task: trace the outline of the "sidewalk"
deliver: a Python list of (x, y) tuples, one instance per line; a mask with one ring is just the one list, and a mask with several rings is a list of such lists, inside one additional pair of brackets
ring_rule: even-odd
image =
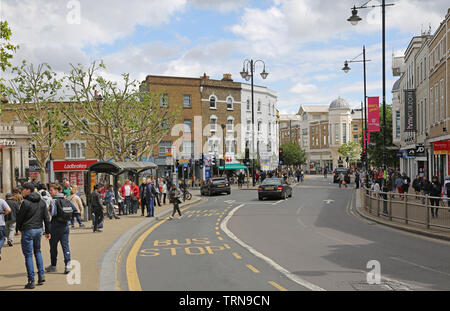
[[(0, 262), (0, 291), (71, 291), (75, 290), (92, 291), (97, 291), (99, 288), (99, 277), (101, 268), (99, 264), (104, 254), (115, 241), (122, 235), (135, 226), (150, 218), (142, 217), (139, 209), (138, 214), (134, 215), (120, 216), (120, 219), (116, 220), (105, 217), (104, 222), (103, 233), (92, 233), (91, 222), (85, 222), (86, 228), (78, 228), (78, 224), (75, 224), (75, 229), (71, 229), (69, 240), (71, 255), (71, 259), (79, 261), (81, 268), (81, 284), (69, 285), (66, 278), (68, 275), (63, 275), (64, 267), (62, 249), (58, 245), (58, 255), (57, 272), (53, 273), (45, 273), (46, 282), (42, 286), (38, 286), (33, 290), (25, 290), (24, 287), (27, 282), (27, 278), (24, 257), (21, 250), (20, 239), (20, 235), (14, 237), (14, 247), (8, 247), (6, 243), (2, 250), (2, 259)], [(44, 268), (50, 264), (50, 253), (49, 242), (42, 236), (41, 246)], [(172, 210), (173, 204), (167, 204), (155, 208), (155, 218), (162, 214)], [(192, 199), (181, 204), (180, 207), (199, 202), (201, 198), (194, 195)], [(35, 277), (37, 283), (37, 273)], [(193, 194), (197, 194), (196, 190)], [(33, 257), (34, 265), (35, 261)]]
[(432, 229), (428, 229), (424, 226), (407, 224), (401, 221), (391, 221), (387, 218), (377, 217), (376, 215), (368, 213), (362, 206), (360, 189), (355, 190), (356, 199), (356, 203), (355, 210), (358, 215), (368, 220), (394, 228), (416, 234), (422, 235), (428, 237), (440, 239), (450, 241), (450, 232), (445, 231), (441, 230)]

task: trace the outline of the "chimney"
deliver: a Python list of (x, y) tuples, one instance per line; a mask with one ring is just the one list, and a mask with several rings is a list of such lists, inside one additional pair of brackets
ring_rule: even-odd
[(223, 81), (233, 81), (231, 77), (233, 76), (229, 73), (225, 73), (227, 74), (223, 74), (222, 82)]
[(208, 80), (209, 78), (210, 77), (205, 74), (207, 73), (204, 73), (204, 75), (200, 77), (201, 79)]

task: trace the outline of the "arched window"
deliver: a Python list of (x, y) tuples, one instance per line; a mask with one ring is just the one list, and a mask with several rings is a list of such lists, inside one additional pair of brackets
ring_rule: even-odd
[(233, 99), (230, 95), (227, 99), (227, 110), (233, 110)]
[(217, 109), (216, 104), (216, 99), (215, 95), (211, 95), (209, 100), (210, 102), (210, 109)]

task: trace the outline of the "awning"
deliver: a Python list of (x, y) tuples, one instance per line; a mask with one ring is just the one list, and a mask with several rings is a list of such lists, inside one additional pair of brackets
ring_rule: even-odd
[(92, 172), (101, 173), (106, 173), (114, 175), (119, 175), (126, 171), (134, 171), (138, 173), (153, 168), (157, 168), (157, 165), (152, 162), (140, 162), (136, 161), (118, 162), (101, 161), (93, 164), (88, 167), (88, 171)]
[(247, 169), (247, 166), (244, 165), (239, 163), (233, 163), (231, 164), (227, 164), (226, 163), (225, 168), (223, 166), (219, 166), (219, 169), (224, 170), (224, 169), (227, 170), (245, 169)]

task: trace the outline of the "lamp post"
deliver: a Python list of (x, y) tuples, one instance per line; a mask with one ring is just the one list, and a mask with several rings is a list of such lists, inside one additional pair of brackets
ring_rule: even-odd
[[(251, 88), (252, 110), (252, 149), (253, 153), (252, 174), (252, 183), (254, 187), (256, 183), (255, 176), (255, 133), (254, 110), (254, 77), (255, 67), (256, 63), (260, 62), (264, 65), (263, 70), (260, 74), (262, 79), (266, 79), (269, 73), (265, 71), (265, 65), (264, 61), (260, 60), (253, 61), (253, 59), (249, 60), (245, 59), (243, 63), (243, 69), (240, 73), (242, 78), (247, 81), (251, 79)], [(250, 73), (248, 72), (250, 68)]]
[(372, 0), (366, 1), (366, 3), (359, 7), (354, 6), (352, 9), (352, 16), (346, 20), (356, 27), (357, 23), (362, 20), (358, 15), (358, 9), (362, 9), (380, 7), (382, 8), (382, 75), (383, 75), (382, 79), (383, 95), (382, 93), (383, 109), (383, 166), (386, 170), (386, 81), (385, 58), (385, 10), (386, 6), (392, 6), (395, 4), (386, 4), (384, 0), (382, 0), (382, 5), (378, 5), (366, 6)]
[[(363, 133), (364, 137), (363, 142), (363, 151), (364, 149), (366, 156), (367, 154), (368, 147), (367, 142), (367, 133), (368, 129), (367, 118), (367, 97), (366, 76), (366, 62), (371, 61), (372, 60), (366, 60), (365, 46), (363, 46), (363, 53), (362, 51), (363, 60), (354, 60), (357, 58), (362, 55), (360, 54), (348, 62), (347, 59), (344, 63), (344, 67), (341, 69), (346, 73), (348, 73), (351, 69), (348, 65), (349, 63), (353, 63), (362, 62), (363, 64), (363, 68), (364, 90), (364, 124)], [(368, 171), (368, 162), (366, 158), (366, 167), (366, 171)]]

